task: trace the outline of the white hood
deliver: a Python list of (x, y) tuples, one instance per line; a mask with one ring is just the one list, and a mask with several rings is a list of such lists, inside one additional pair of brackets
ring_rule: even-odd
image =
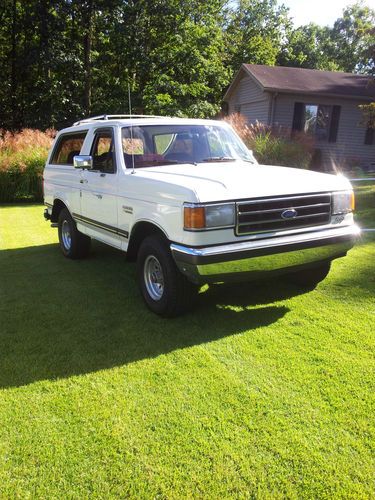
[(263, 165), (254, 165), (244, 162), (236, 161), (193, 165), (187, 164), (172, 165), (163, 167), (155, 167), (136, 170), (138, 174), (151, 180), (167, 182), (169, 184), (178, 185), (192, 191), (195, 199), (185, 201), (205, 202), (231, 200), (268, 196), (322, 192), (351, 189), (351, 185), (345, 177), (292, 168)]

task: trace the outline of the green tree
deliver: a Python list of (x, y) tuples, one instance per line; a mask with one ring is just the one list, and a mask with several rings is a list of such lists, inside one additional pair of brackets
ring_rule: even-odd
[(113, 24), (115, 28), (107, 30), (108, 40), (102, 36), (99, 52), (101, 64), (106, 66), (111, 89), (108, 88), (96, 102), (104, 103), (109, 95), (111, 102), (127, 109), (128, 84), (131, 86), (133, 110), (161, 114), (171, 114), (197, 116), (212, 116), (218, 111), (223, 88), (229, 81), (229, 74), (224, 65), (224, 46), (221, 22), (223, 0), (212, 0), (208, 1), (196, 0), (192, 2), (175, 0), (150, 2), (145, 0), (123, 2), (120, 4)]
[(242, 63), (275, 65), (284, 39), (291, 26), (291, 22), (288, 16), (288, 9), (283, 5), (278, 5), (277, 0), (240, 0), (233, 8), (228, 10), (227, 25), (225, 30), (226, 38), (226, 45), (228, 57), (227, 62), (232, 71), (237, 71)]
[(281, 50), (277, 58), (278, 65), (325, 70), (330, 70), (332, 71), (341, 69), (333, 56), (334, 52), (334, 45), (331, 35), (331, 29), (327, 26), (323, 27), (313, 23), (290, 30)]
[(277, 59), (277, 63), (281, 65), (318, 69), (370, 73), (374, 71), (375, 11), (361, 2), (358, 2), (344, 9), (342, 17), (338, 18), (332, 27), (313, 24), (305, 25), (289, 31), (282, 49)]
[[(366, 73), (373, 71), (374, 65), (374, 39), (375, 11), (362, 2), (358, 2), (344, 9), (342, 17), (335, 21), (332, 31), (332, 39), (335, 45), (335, 53), (338, 65), (345, 71), (351, 72), (354, 71)], [(372, 46), (372, 54), (369, 53)]]
[[(3, 16), (3, 21), (0, 25), (0, 38), (2, 42), (0, 50), (0, 69), (4, 83), (0, 88), (1, 113), (0, 118), (0, 127), (17, 128), (24, 126), (45, 128), (52, 126), (61, 126), (80, 114), (82, 109), (82, 91), (83, 87), (80, 24), (78, 0), (21, 0), (6, 0)], [(15, 35), (13, 29), (14, 24), (16, 28)]]
[(348, 7), (332, 28), (310, 24), (293, 30), (287, 8), (273, 0), (125, 0), (2, 0), (0, 11), (0, 71), (2, 78), (0, 89), (0, 128), (16, 129), (24, 126), (44, 128), (51, 127), (61, 128), (76, 119), (91, 114), (128, 112), (128, 86), (132, 91), (133, 111), (138, 112), (205, 117), (216, 115), (223, 93), (232, 75), (242, 63), (277, 64), (314, 68), (374, 72), (374, 11), (359, 3)]
[[(194, 116), (199, 117), (214, 116), (219, 110), (223, 89), (229, 82), (229, 73), (225, 67), (223, 59), (224, 49), (223, 35), (219, 22), (222, 5), (221, 1), (214, 2), (187, 2), (183, 3), (181, 15), (171, 16), (171, 23), (177, 25), (175, 30), (169, 29), (169, 36), (163, 39), (162, 44), (155, 44), (150, 53), (151, 71), (150, 76), (144, 88), (144, 96), (143, 100), (146, 110), (152, 112)], [(179, 10), (182, 2), (176, 2), (176, 6), (180, 3)]]
[(375, 129), (375, 102), (371, 102), (371, 103), (363, 105), (359, 105), (359, 107), (363, 113), (362, 124), (370, 128)]

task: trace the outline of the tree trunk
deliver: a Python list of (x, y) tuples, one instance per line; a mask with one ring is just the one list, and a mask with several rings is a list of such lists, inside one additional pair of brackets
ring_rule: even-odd
[(86, 16), (84, 16), (86, 27), (84, 38), (84, 103), (84, 107), (86, 116), (89, 116), (91, 112), (91, 103), (92, 85), (91, 62), (92, 33), (93, 29), (93, 0), (88, 0), (86, 6), (87, 10), (86, 12)]
[(43, 110), (46, 120), (48, 120), (49, 126), (51, 126), (52, 105), (51, 100), (50, 86), (51, 86), (50, 62), (49, 15), (49, 0), (39, 0), (39, 50), (39, 54), (38, 71), (39, 75), (42, 79), (41, 85), (43, 100)]
[(17, 26), (16, 22), (17, 12), (17, 1), (13, 0), (12, 7), (12, 16), (11, 39), (11, 102), (12, 124), (12, 128), (15, 129), (19, 126), (18, 119), (17, 92), (17, 68), (16, 64), (17, 58)]

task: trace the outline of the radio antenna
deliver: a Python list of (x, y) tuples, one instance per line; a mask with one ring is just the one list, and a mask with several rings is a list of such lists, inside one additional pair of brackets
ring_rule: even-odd
[(132, 172), (130, 173), (134, 174), (135, 173), (134, 154), (133, 133), (132, 114), (131, 100), (131, 96), (130, 85), (128, 82), (128, 91), (129, 111), (129, 115), (131, 122), (130, 127), (131, 145), (132, 165)]

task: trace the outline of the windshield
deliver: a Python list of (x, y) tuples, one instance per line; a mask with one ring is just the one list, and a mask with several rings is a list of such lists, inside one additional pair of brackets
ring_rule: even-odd
[(176, 125), (167, 124), (163, 125), (151, 125), (127, 127), (122, 128), (122, 144), (126, 168), (132, 168), (134, 160), (134, 168), (154, 167), (163, 165), (182, 164), (190, 163), (195, 164), (210, 162), (233, 162), (241, 160), (255, 164), (256, 160), (236, 134), (228, 127), (216, 125)]

